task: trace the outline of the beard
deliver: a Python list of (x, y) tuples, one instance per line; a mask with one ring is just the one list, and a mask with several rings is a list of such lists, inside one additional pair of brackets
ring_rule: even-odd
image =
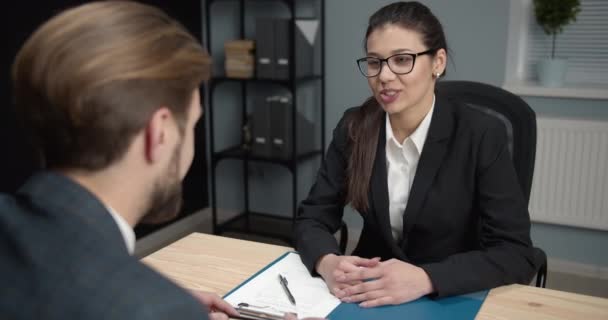
[(169, 221), (178, 216), (182, 203), (182, 182), (180, 178), (179, 169), (180, 157), (179, 152), (182, 148), (178, 145), (175, 150), (166, 172), (165, 176), (157, 179), (150, 194), (149, 206), (145, 214), (141, 220), (142, 223), (154, 224), (158, 224)]

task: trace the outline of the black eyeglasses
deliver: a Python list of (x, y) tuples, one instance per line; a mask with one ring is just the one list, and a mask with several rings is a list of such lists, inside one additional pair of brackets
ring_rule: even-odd
[(365, 77), (375, 77), (381, 73), (383, 63), (385, 61), (391, 71), (396, 74), (401, 75), (410, 73), (413, 69), (417, 56), (426, 55), (435, 52), (437, 49), (430, 49), (425, 51), (417, 53), (399, 53), (388, 57), (384, 59), (373, 57), (366, 57), (356, 60), (359, 69)]

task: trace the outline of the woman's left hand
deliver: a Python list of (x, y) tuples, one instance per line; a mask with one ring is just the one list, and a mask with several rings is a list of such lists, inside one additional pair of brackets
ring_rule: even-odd
[(348, 287), (336, 293), (336, 297), (340, 298), (342, 302), (353, 303), (359, 303), (363, 307), (372, 307), (384, 305), (392, 305), (399, 304), (411, 301), (433, 292), (433, 285), (428, 275), (422, 268), (396, 259), (380, 262), (377, 266), (369, 268), (361, 268), (356, 271), (346, 273), (337, 281), (362, 281), (362, 283)]

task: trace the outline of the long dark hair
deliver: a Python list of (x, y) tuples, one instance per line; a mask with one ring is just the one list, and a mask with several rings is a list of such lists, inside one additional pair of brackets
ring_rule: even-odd
[[(357, 210), (361, 212), (367, 211), (369, 205), (368, 196), (369, 186), (376, 154), (378, 139), (384, 113), (376, 99), (372, 96), (366, 100), (356, 112), (351, 113), (347, 119), (349, 139), (352, 147), (349, 159), (347, 181), (347, 195), (346, 200)], [(422, 40), (426, 47), (437, 50), (443, 48), (447, 51), (447, 44), (442, 25), (429, 8), (418, 2), (413, 1), (409, 2), (395, 2), (380, 9), (370, 17), (363, 46), (367, 52), (366, 40), (373, 31), (389, 24), (397, 25), (406, 29), (416, 31), (422, 36)]]

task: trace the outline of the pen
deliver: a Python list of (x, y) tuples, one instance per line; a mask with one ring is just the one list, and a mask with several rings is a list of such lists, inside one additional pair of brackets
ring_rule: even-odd
[(288, 287), (288, 282), (286, 278), (280, 274), (279, 275), (279, 280), (283, 289), (287, 296), (290, 302), (295, 306), (296, 304), (295, 298), (293, 296)]

